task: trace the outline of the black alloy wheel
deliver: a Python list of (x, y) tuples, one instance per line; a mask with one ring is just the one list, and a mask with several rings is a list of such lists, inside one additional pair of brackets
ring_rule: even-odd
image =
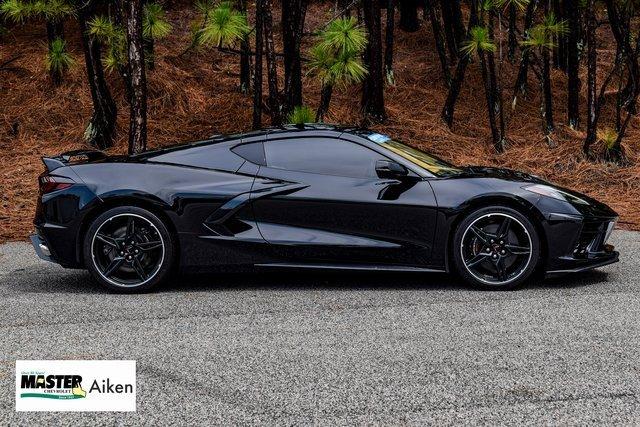
[(171, 237), (163, 223), (152, 213), (138, 207), (119, 207), (108, 211), (98, 217), (89, 229), (85, 238), (85, 265), (97, 280), (109, 288), (126, 292), (135, 292), (148, 289), (156, 285), (166, 277), (172, 264), (173, 253)]
[(491, 207), (478, 210), (472, 214), (460, 224), (455, 237), (454, 258), (458, 272), (469, 282), (475, 285), (487, 288), (510, 289), (524, 282), (536, 268), (539, 258), (539, 243), (536, 231), (528, 218), (513, 209), (502, 207)]

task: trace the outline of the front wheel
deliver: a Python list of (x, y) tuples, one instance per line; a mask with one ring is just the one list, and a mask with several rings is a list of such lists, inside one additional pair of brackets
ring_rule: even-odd
[(514, 209), (500, 206), (493, 206), (475, 210), (461, 222), (455, 232), (453, 243), (453, 257), (456, 269), (462, 278), (474, 286), (489, 289), (512, 289), (524, 283), (536, 269), (540, 256), (540, 242), (535, 228), (529, 219)]
[(146, 291), (164, 281), (170, 273), (174, 255), (172, 238), (163, 222), (154, 214), (144, 209), (136, 207), (118, 207), (109, 210), (100, 215), (92, 222), (85, 236), (83, 250), (85, 265), (96, 280), (112, 290), (129, 293)]

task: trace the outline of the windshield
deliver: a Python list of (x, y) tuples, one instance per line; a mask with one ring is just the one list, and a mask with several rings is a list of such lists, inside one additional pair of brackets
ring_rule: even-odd
[(464, 171), (436, 157), (397, 141), (393, 140), (388, 136), (376, 133), (372, 133), (366, 137), (372, 141), (400, 156), (414, 164), (426, 170), (439, 177), (444, 177), (459, 174)]

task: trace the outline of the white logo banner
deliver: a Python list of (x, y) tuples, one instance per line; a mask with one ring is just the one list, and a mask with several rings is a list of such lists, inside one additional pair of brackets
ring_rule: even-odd
[(16, 365), (16, 411), (136, 411), (136, 360), (17, 360)]

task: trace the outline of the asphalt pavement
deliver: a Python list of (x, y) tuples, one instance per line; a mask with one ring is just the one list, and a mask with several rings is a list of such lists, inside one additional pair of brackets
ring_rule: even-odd
[[(38, 260), (28, 243), (0, 244), (0, 425), (83, 425), (332, 424), (640, 424), (640, 233), (615, 231), (612, 240), (621, 252), (621, 262), (595, 271), (544, 281), (538, 280), (522, 290), (510, 292), (485, 292), (468, 289), (449, 276), (412, 273), (301, 272), (243, 273), (179, 278), (156, 294), (121, 295), (105, 292), (84, 271), (72, 271)], [(137, 413), (15, 413), (15, 359), (137, 359)]]

